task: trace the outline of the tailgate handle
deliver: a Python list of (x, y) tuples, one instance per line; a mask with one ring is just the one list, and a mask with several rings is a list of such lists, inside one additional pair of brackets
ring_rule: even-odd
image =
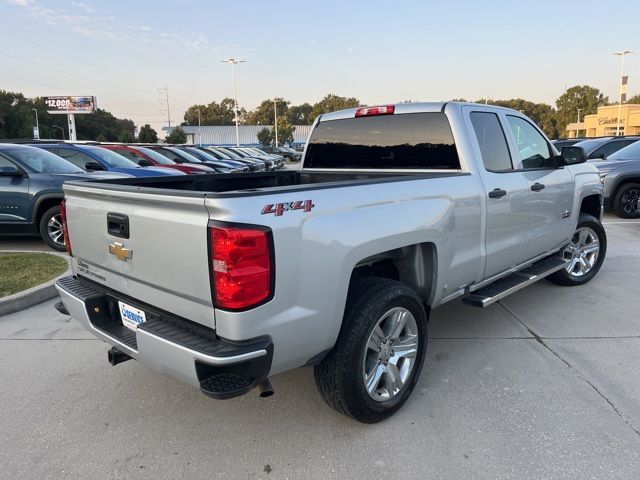
[(107, 226), (109, 234), (116, 237), (128, 239), (130, 234), (129, 225), (129, 219), (127, 215), (120, 214), (116, 213), (107, 213)]

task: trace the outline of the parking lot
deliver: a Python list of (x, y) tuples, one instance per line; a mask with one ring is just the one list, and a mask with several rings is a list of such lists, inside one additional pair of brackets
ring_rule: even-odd
[[(640, 478), (640, 331), (638, 291), (640, 223), (607, 216), (605, 223), (609, 240), (607, 259), (595, 280), (580, 288), (563, 288), (544, 281), (521, 291), (482, 311), (455, 301), (432, 313), (427, 361), (416, 391), (403, 409), (386, 422), (365, 426), (335, 413), (319, 398), (310, 369), (300, 369), (271, 379), (277, 394), (264, 400), (253, 394), (226, 401), (213, 401), (191, 388), (130, 361), (113, 368), (106, 362), (107, 347), (71, 320), (53, 309), (54, 300), (0, 319), (0, 406), (0, 478), (382, 478)], [(21, 239), (0, 239), (0, 250), (25, 247)], [(28, 248), (40, 248), (38, 241), (28, 240)]]

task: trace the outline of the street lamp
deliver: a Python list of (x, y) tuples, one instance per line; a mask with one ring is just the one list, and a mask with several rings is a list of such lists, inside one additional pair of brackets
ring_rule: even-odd
[(275, 147), (278, 147), (278, 135), (277, 116), (277, 99), (274, 99), (273, 104), (274, 102), (274, 121), (275, 141)]
[[(621, 114), (622, 92), (622, 84), (620, 84), (618, 111), (617, 125), (616, 132), (616, 136), (620, 136)], [(624, 75), (624, 56), (635, 52), (628, 50), (618, 52), (614, 52), (613, 54), (621, 57), (621, 67), (620, 82), (622, 82), (622, 78)]]
[[(39, 139), (39, 125), (38, 116), (38, 112), (36, 108), (32, 108), (31, 110), (35, 112), (36, 128), (37, 133), (38, 131), (38, 137), (37, 139)], [(34, 134), (34, 139), (36, 139), (35, 137), (35, 135)]]
[(580, 113), (583, 109), (582, 108), (578, 108), (577, 111), (577, 123), (578, 125), (576, 127), (576, 138), (578, 138), (579, 130), (580, 117)]
[(245, 63), (245, 60), (240, 60), (229, 58), (229, 59), (220, 61), (223, 63), (228, 63), (232, 65), (233, 88), (234, 98), (235, 128), (236, 126), (236, 146), (239, 146), (239, 138), (238, 115), (238, 105), (237, 101), (236, 80), (236, 65), (239, 63)]
[(66, 140), (65, 136), (65, 132), (64, 128), (54, 125), (53, 124), (52, 128), (58, 129), (62, 131), (63, 141)]

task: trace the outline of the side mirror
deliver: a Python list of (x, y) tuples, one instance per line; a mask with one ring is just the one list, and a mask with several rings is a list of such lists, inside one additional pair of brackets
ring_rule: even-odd
[(88, 171), (102, 171), (106, 169), (103, 166), (97, 162), (87, 162), (85, 165), (85, 169)]
[(147, 159), (141, 158), (143, 159), (138, 160), (138, 165), (140, 165), (142, 167), (148, 167), (152, 166), (151, 161), (150, 163)]
[(561, 152), (561, 156), (564, 161), (565, 165), (574, 165), (584, 163), (587, 161), (587, 156), (585, 151), (582, 147), (574, 146), (569, 146), (567, 147), (563, 147)]

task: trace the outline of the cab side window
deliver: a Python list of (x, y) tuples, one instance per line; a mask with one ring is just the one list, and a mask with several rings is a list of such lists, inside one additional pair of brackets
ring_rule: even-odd
[(19, 170), (17, 166), (5, 158), (1, 157), (0, 158), (0, 176), (2, 173), (9, 174), (19, 172)]
[(485, 112), (470, 112), (470, 119), (479, 145), (483, 163), (487, 171), (500, 172), (513, 171), (512, 161), (504, 132), (500, 124), (499, 118), (495, 113)]
[(82, 169), (87, 171), (86, 164), (90, 162), (97, 163), (94, 159), (87, 155), (81, 152), (74, 150), (61, 148), (59, 151), (59, 156), (72, 163)]
[(547, 141), (531, 123), (519, 117), (507, 115), (507, 120), (509, 124), (521, 158), (523, 169), (548, 168), (553, 168), (551, 160), (553, 156), (552, 151)]

